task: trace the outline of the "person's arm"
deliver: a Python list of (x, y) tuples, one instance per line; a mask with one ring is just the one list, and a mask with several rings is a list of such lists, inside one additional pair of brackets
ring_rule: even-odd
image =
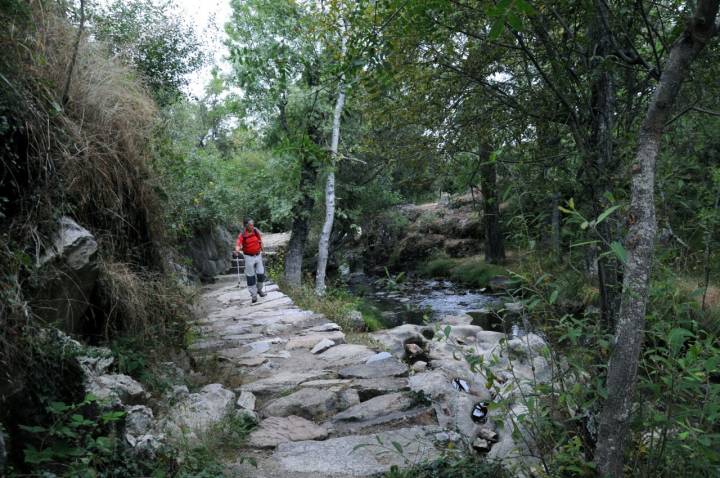
[(260, 251), (262, 252), (263, 250), (262, 235), (261, 237), (260, 231), (256, 229), (256, 231), (260, 247)]

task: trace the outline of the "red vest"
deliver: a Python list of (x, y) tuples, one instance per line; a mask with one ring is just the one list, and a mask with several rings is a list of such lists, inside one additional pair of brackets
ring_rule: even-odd
[(244, 230), (237, 236), (236, 246), (242, 249), (243, 253), (251, 255), (256, 255), (262, 251), (262, 241), (260, 233), (257, 228), (254, 228), (252, 234), (246, 230)]

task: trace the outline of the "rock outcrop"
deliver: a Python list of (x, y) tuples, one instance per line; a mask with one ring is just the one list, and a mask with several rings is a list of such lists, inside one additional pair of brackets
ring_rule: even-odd
[(194, 269), (198, 271), (202, 279), (209, 279), (226, 272), (231, 266), (231, 255), (234, 248), (234, 238), (228, 230), (221, 226), (214, 226), (209, 230), (195, 235), (187, 244), (186, 252), (192, 261)]
[(83, 325), (82, 320), (89, 306), (91, 297), (96, 286), (98, 275), (97, 252), (97, 242), (92, 233), (78, 224), (69, 217), (65, 216), (60, 219), (57, 230), (52, 239), (52, 244), (38, 262), (40, 276), (44, 278), (42, 288), (33, 294), (33, 311), (49, 323), (64, 323), (64, 329), (71, 332), (81, 330)]

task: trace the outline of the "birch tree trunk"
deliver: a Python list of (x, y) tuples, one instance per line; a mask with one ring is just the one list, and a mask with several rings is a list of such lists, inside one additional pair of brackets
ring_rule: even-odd
[[(341, 116), (343, 111), (345, 100), (345, 92), (344, 75), (340, 75), (337, 98), (333, 116), (332, 133), (330, 149), (331, 157), (330, 169), (327, 176), (325, 192), (326, 210), (324, 223), (319, 240), (317, 269), (316, 276), (316, 295), (324, 295), (326, 288), (325, 278), (329, 252), (329, 243), (334, 221), (335, 209), (335, 166), (337, 161), (340, 133)], [(343, 33), (342, 42), (342, 57), (345, 58), (346, 48), (346, 39)]]
[(694, 15), (680, 38), (674, 43), (650, 104), (640, 131), (635, 162), (632, 169), (631, 202), (628, 219), (629, 227), (625, 241), (627, 260), (624, 269), (622, 295), (613, 348), (608, 365), (607, 398), (601, 413), (598, 440), (595, 456), (599, 477), (619, 478), (623, 476), (624, 448), (632, 412), (632, 403), (643, 336), (651, 265), (653, 255), (656, 224), (654, 201), (655, 166), (664, 126), (668, 120), (682, 83), (689, 71), (691, 62), (716, 33), (715, 21), (720, 0), (700, 0)]

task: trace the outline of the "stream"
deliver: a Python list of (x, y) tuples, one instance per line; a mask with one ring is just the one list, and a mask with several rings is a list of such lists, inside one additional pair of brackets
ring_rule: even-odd
[(486, 330), (504, 332), (512, 336), (523, 336), (526, 332), (527, 326), (518, 314), (504, 314), (504, 318), (497, 314), (489, 312), (503, 307), (503, 302), (499, 297), (480, 290), (470, 289), (446, 280), (425, 279), (412, 276), (406, 276), (399, 280), (354, 274), (348, 284), (351, 293), (364, 299), (363, 312), (378, 317), (383, 327), (388, 328), (408, 323), (415, 324), (433, 323), (447, 316), (454, 316), (466, 314), (474, 318), (472, 324), (481, 326)]

